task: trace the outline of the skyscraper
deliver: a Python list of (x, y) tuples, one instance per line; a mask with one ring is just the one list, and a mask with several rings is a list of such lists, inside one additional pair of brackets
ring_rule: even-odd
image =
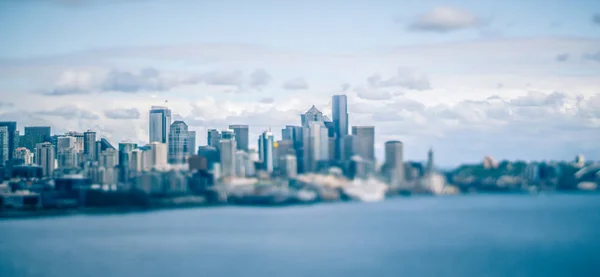
[(57, 137), (57, 151), (58, 168), (61, 169), (70, 168), (74, 168), (78, 167), (78, 155), (76, 137), (67, 136), (63, 137)]
[(207, 139), (207, 145), (210, 146), (214, 147), (217, 149), (221, 148), (220, 147), (220, 143), (221, 135), (219, 131), (215, 129), (210, 129), (208, 130)]
[(149, 141), (152, 142), (168, 143), (168, 137), (170, 133), (171, 119), (171, 111), (167, 107), (157, 106), (152, 106), (149, 115)]
[(307, 172), (313, 172), (319, 169), (319, 162), (328, 160), (329, 154), (328, 145), (329, 147), (329, 142), (328, 131), (323, 122), (319, 121), (312, 121), (303, 130), (303, 137), (304, 160), (303, 158), (304, 166), (304, 170)]
[(263, 166), (263, 168), (266, 172), (271, 173), (273, 172), (273, 150), (274, 138), (273, 134), (269, 131), (264, 131), (261, 135), (259, 139), (259, 158)]
[(188, 131), (187, 147), (188, 151), (188, 157), (196, 154), (197, 149), (196, 148), (196, 131)]
[[(130, 163), (132, 158), (132, 154), (131, 154), (133, 150), (137, 149), (137, 144), (130, 142), (121, 142), (118, 146), (118, 158), (119, 170), (118, 175), (119, 173), (118, 179), (119, 181), (127, 183), (129, 180), (130, 167)], [(142, 152), (138, 151), (137, 157), (140, 162), (139, 167), (141, 172), (142, 163), (141, 162), (142, 156)]]
[(229, 129), (233, 130), (234, 131), (237, 148), (239, 150), (248, 151), (249, 145), (249, 126), (247, 125), (229, 125)]
[(402, 185), (405, 179), (404, 165), (403, 158), (403, 146), (402, 142), (398, 141), (389, 141), (385, 143), (385, 162), (386, 174), (391, 186), (392, 185), (395, 186)]
[(237, 152), (235, 143), (236, 145), (235, 139), (232, 138), (228, 139), (220, 139), (220, 149), (221, 175), (223, 177), (236, 177), (236, 152)]
[(168, 164), (183, 164), (187, 163), (187, 158), (191, 152), (188, 149), (188, 143), (189, 137), (188, 128), (187, 124), (182, 121), (176, 121), (171, 124), (168, 142)]
[(168, 148), (166, 143), (153, 142), (149, 144), (150, 148), (148, 149), (148, 153), (145, 153), (146, 157), (144, 159), (144, 169), (154, 169), (160, 171), (166, 170), (168, 163)]
[(429, 174), (433, 173), (434, 167), (434, 153), (432, 149), (430, 148), (428, 152), (428, 157), (427, 162), (426, 173)]
[(350, 161), (352, 157), (352, 156), (356, 155), (358, 147), (358, 141), (355, 135), (347, 135), (342, 138), (340, 148), (341, 146), (341, 157), (340, 155), (341, 160), (346, 161)]
[(341, 142), (344, 137), (348, 134), (348, 123), (349, 121), (347, 107), (347, 99), (346, 95), (334, 95), (332, 99), (332, 114), (334, 127), (335, 139), (335, 160), (341, 160)]
[(9, 159), (9, 148), (9, 139), (10, 141), (9, 128), (6, 126), (0, 126), (0, 166), (3, 166)]
[(55, 168), (55, 161), (54, 152), (55, 154), (54, 146), (48, 142), (43, 142), (45, 143), (40, 143), (36, 145), (35, 163), (42, 167), (42, 173), (45, 178), (51, 176)]
[(282, 129), (282, 140), (289, 140), (293, 141), (293, 147), (295, 152), (297, 165), (297, 172), (303, 173), (304, 171), (303, 135), (303, 127), (301, 126), (286, 125), (284, 129)]
[(83, 153), (85, 158), (89, 161), (95, 161), (96, 159), (96, 132), (89, 130), (85, 132), (84, 133), (84, 146)]
[(85, 142), (84, 134), (76, 132), (69, 132), (65, 133), (65, 136), (70, 136), (75, 137), (76, 141), (76, 148), (78, 152), (83, 152), (84, 150), (84, 140)]
[[(18, 144), (19, 137), (18, 136), (17, 126), (17, 122), (0, 122), (0, 127), (6, 127), (6, 131), (2, 131), (8, 135), (4, 135), (8, 137), (4, 140), (6, 140), (7, 160), (9, 160), (13, 158), (14, 154), (14, 150), (17, 148)], [(1, 155), (5, 157), (5, 154)]]
[(33, 151), (38, 143), (49, 142), (51, 134), (51, 127), (47, 126), (36, 126), (32, 127), (24, 127), (24, 134), (20, 140), (20, 144), (31, 151)]
[(352, 126), (352, 135), (356, 136), (358, 146), (357, 153), (355, 153), (365, 160), (373, 162), (375, 159), (375, 132), (373, 126)]
[(302, 114), (301, 115), (301, 121), (302, 127), (306, 128), (309, 127), (310, 122), (320, 122), (331, 121), (328, 117), (324, 116), (322, 112), (313, 105), (306, 113)]

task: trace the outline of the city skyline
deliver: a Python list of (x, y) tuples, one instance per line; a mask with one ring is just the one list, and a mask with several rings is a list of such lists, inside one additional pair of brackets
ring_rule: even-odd
[[(150, 106), (167, 106), (173, 111), (172, 120), (184, 120), (197, 135), (196, 145), (205, 145), (207, 129), (223, 130), (230, 124), (250, 125), (249, 146), (255, 148), (258, 135), (269, 128), (278, 130), (289, 124), (296, 124), (297, 116), (314, 105), (332, 119), (331, 96), (342, 93), (347, 95), (349, 126), (371, 125), (376, 127), (376, 158), (382, 161), (385, 141), (400, 140), (405, 146), (406, 160), (425, 160), (429, 148), (434, 147), (438, 164), (448, 166), (481, 161), (483, 156), (490, 155), (499, 160), (569, 160), (580, 153), (592, 160), (600, 160), (600, 150), (595, 139), (599, 136), (600, 85), (596, 80), (600, 47), (598, 12), (590, 2), (530, 1), (518, 7), (513, 3), (455, 1), (443, 4), (433, 1), (391, 3), (380, 1), (329, 2), (325, 5), (314, 2), (278, 4), (257, 0), (251, 8), (240, 2), (229, 2), (248, 8), (232, 11), (218, 3), (200, 4), (182, 1), (180, 6), (164, 1), (91, 1), (2, 1), (0, 11), (8, 23), (0, 27), (4, 43), (0, 49), (0, 121), (17, 121), (23, 135), (23, 126), (51, 126), (54, 133), (92, 129), (114, 143), (121, 141), (148, 142), (149, 110)], [(184, 21), (167, 17), (161, 13), (168, 7)], [(143, 31), (159, 21), (154, 32)], [(302, 21), (307, 15), (314, 19), (309, 23)], [(57, 19), (48, 22), (44, 15)]]

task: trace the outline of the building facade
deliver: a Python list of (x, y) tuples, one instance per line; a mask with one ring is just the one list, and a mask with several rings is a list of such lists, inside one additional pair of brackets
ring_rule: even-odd
[(229, 129), (233, 130), (235, 135), (236, 145), (238, 150), (248, 151), (249, 147), (249, 126), (247, 125), (242, 125), (236, 124), (238, 125), (229, 125)]
[(166, 107), (158, 106), (152, 106), (149, 115), (149, 141), (151, 142), (168, 143), (168, 137), (170, 133), (171, 119), (171, 110)]
[(373, 126), (352, 126), (352, 135), (354, 135), (357, 140), (357, 145), (358, 147), (356, 153), (358, 155), (365, 160), (370, 161), (375, 161), (375, 132)]
[(191, 152), (188, 149), (188, 142), (189, 138), (188, 127), (183, 121), (176, 121), (171, 124), (168, 142), (168, 164), (187, 164), (187, 158)]

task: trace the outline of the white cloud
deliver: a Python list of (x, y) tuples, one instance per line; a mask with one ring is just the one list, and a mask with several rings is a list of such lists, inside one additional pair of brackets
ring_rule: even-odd
[(295, 78), (284, 82), (282, 86), (284, 89), (289, 90), (305, 90), (309, 88), (308, 84), (304, 78)]
[(451, 7), (436, 7), (431, 10), (419, 16), (412, 22), (408, 26), (409, 30), (417, 31), (438, 32), (447, 32), (479, 26), (483, 22), (479, 18), (467, 11)]
[(117, 108), (119, 109), (115, 109), (105, 110), (104, 113), (105, 116), (110, 119), (139, 119), (140, 117), (140, 113), (138, 109), (134, 108), (129, 109)]

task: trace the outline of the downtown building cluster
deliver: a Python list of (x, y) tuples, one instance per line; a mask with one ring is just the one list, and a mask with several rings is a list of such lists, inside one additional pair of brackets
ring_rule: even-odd
[(207, 144), (196, 148), (196, 132), (190, 131), (185, 121), (173, 121), (170, 108), (155, 105), (149, 110), (148, 143), (144, 145), (128, 142), (120, 142), (115, 148), (106, 138), (100, 138), (93, 130), (52, 135), (50, 127), (40, 126), (24, 127), (24, 134), (20, 136), (16, 122), (0, 122), (0, 174), (6, 179), (28, 179), (51, 180), (55, 185), (63, 183), (79, 183), (116, 190), (135, 187), (152, 194), (186, 193), (220, 183), (227, 183), (246, 178), (255, 178), (288, 180), (302, 174), (315, 173), (328, 174), (332, 168), (338, 169), (349, 179), (366, 179), (378, 175), (394, 186), (403, 184), (407, 175), (403, 158), (403, 144), (398, 141), (385, 142), (385, 164), (378, 170), (375, 161), (375, 128), (371, 126), (350, 126), (346, 95), (334, 95), (332, 101), (332, 120), (314, 105), (299, 117), (299, 125), (286, 125), (281, 131), (281, 137), (277, 139), (271, 130), (264, 130), (257, 139), (257, 149), (250, 149), (249, 124), (230, 124), (226, 130), (209, 129), (206, 134)]

